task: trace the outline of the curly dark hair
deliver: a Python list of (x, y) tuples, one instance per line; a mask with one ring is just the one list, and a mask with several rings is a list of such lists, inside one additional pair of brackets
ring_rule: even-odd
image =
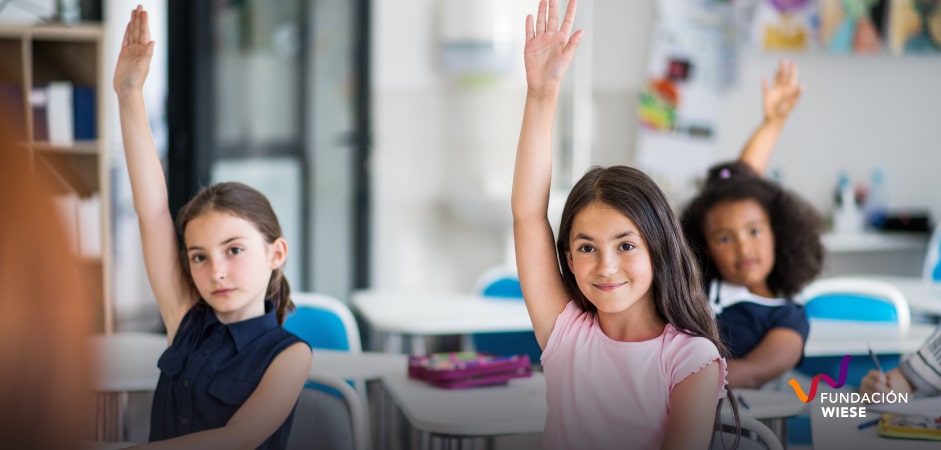
[(703, 271), (702, 281), (707, 284), (720, 275), (709, 253), (704, 230), (705, 217), (717, 203), (754, 200), (762, 207), (768, 216), (774, 236), (775, 261), (767, 280), (768, 287), (776, 296), (791, 298), (818, 275), (823, 267), (824, 249), (820, 239), (823, 221), (815, 208), (795, 193), (759, 175), (744, 162), (737, 161), (718, 164), (710, 168), (705, 184), (700, 192), (687, 206), (681, 216), (681, 223), (691, 249), (698, 259)]

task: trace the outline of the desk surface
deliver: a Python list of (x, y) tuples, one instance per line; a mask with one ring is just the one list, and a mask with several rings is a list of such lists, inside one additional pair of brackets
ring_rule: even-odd
[(369, 352), (353, 353), (345, 351), (313, 349), (313, 355), (310, 374), (329, 375), (344, 379), (353, 379), (374, 380), (379, 379), (386, 375), (405, 374), (408, 368), (408, 359), (406, 355), (401, 354), (378, 352)]
[(462, 436), (471, 437), (543, 432), (546, 415), (546, 388), (542, 373), (534, 373), (532, 377), (512, 380), (506, 385), (451, 390), (434, 387), (424, 382), (409, 379), (405, 373), (389, 375), (382, 379), (384, 387), (415, 428), (438, 436)]
[(886, 324), (820, 319), (810, 318), (810, 333), (805, 346), (805, 356), (842, 356), (847, 354), (854, 355), (867, 355), (870, 344), (875, 354), (902, 354), (915, 352), (935, 330), (935, 326), (921, 323), (913, 323), (906, 334), (900, 335), (894, 325)]
[(928, 244), (929, 235), (924, 233), (892, 232), (863, 232), (859, 233), (827, 233), (821, 236), (821, 240), (827, 252), (860, 252), (889, 251), (924, 250)]
[(733, 393), (740, 396), (749, 407), (745, 408), (740, 402), (739, 414), (758, 420), (764, 420), (786, 418), (799, 415), (807, 411), (807, 404), (801, 402), (791, 391), (770, 391), (751, 389), (733, 389)]
[(819, 403), (815, 402), (810, 405), (813, 446), (814, 450), (840, 450), (844, 449), (865, 450), (882, 450), (886, 449), (899, 450), (924, 450), (941, 448), (941, 442), (924, 440), (897, 439), (887, 438), (879, 436), (877, 426), (872, 426), (861, 430), (857, 429), (859, 424), (878, 417), (876, 413), (867, 413), (867, 418), (843, 418), (823, 417), (822, 409)]
[(473, 294), (440, 292), (408, 292), (367, 290), (355, 292), (352, 297), (352, 304), (373, 328), (381, 332), (409, 335), (452, 335), (495, 332), (532, 331), (532, 326), (524, 302), (517, 299), (494, 299)]
[(861, 277), (865, 277), (888, 282), (897, 287), (905, 297), (908, 302), (910, 308), (913, 313), (923, 313), (935, 316), (941, 316), (941, 283), (926, 283), (922, 277), (910, 277), (879, 275), (857, 275)]

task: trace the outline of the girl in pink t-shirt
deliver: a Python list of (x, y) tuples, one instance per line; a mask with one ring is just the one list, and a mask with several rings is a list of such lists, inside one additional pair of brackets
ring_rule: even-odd
[(547, 212), (552, 169), (551, 152), (552, 127), (562, 78), (575, 53), (583, 31), (572, 32), (577, 2), (571, 0), (561, 22), (558, 0), (540, 1), (536, 18), (526, 17), (525, 63), (528, 89), (517, 154), (512, 195), (516, 257), (522, 290), (537, 340), (544, 351), (542, 359), (547, 385), (548, 414), (543, 439), (546, 448), (661, 448), (692, 449), (709, 447), (715, 424), (717, 402), (725, 393), (726, 364), (713, 316), (702, 288), (699, 271), (668, 201), (653, 181), (641, 171), (623, 166), (590, 169), (573, 187), (564, 207), (555, 249)]

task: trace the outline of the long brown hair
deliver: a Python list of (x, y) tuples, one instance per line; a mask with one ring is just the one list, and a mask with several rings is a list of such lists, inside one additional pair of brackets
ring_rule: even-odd
[(648, 247), (654, 274), (651, 289), (657, 312), (663, 319), (685, 333), (710, 339), (722, 350), (715, 321), (700, 279), (700, 270), (688, 247), (678, 222), (665, 196), (652, 179), (641, 171), (627, 166), (612, 166), (607, 168), (593, 167), (572, 188), (563, 210), (557, 243), (558, 255), (567, 292), (583, 310), (594, 312), (595, 308), (578, 287), (574, 276), (566, 262), (566, 255), (569, 251), (572, 224), (577, 213), (592, 202), (600, 202), (615, 208), (635, 222)]
[[(716, 323), (700, 278), (700, 269), (688, 246), (679, 223), (663, 193), (652, 179), (640, 170), (625, 166), (612, 166), (607, 168), (593, 167), (577, 182), (570, 192), (563, 209), (557, 242), (557, 251), (566, 291), (582, 310), (596, 312), (596, 308), (580, 290), (566, 260), (574, 218), (582, 209), (594, 202), (600, 202), (618, 210), (636, 224), (649, 250), (653, 272), (651, 288), (656, 310), (662, 319), (685, 334), (706, 338), (714, 344), (722, 357), (729, 358), (729, 353), (720, 340)], [(735, 398), (728, 387), (726, 398), (732, 405), (736, 431), (739, 421)], [(714, 424), (719, 424), (718, 412), (723, 405), (718, 402)], [(738, 445), (737, 436), (732, 448)]]
[(61, 185), (55, 184), (40, 154), (31, 161), (23, 140), (8, 129), (14, 121), (2, 110), (0, 124), (0, 266), (0, 358), (5, 368), (0, 371), (0, 440), (6, 448), (79, 448), (87, 438), (87, 415), (90, 410), (91, 384), (89, 345), (93, 316), (102, 314), (101, 303), (93, 303), (92, 290), (101, 283), (92, 262), (79, 260), (75, 240), (70, 239), (62, 212), (53, 201), (54, 196), (66, 192)]
[[(254, 188), (238, 182), (225, 182), (215, 184), (204, 188), (186, 204), (182, 207), (176, 219), (176, 228), (181, 244), (187, 224), (194, 219), (210, 211), (224, 212), (241, 218), (253, 224), (269, 245), (283, 236), (278, 219), (266, 197)], [(295, 309), (294, 305), (290, 297), (290, 286), (280, 267), (272, 271), (265, 297), (275, 304), (278, 323), (283, 325), (286, 316)], [(189, 275), (189, 264), (184, 245), (180, 246), (180, 255), (183, 267)], [(190, 281), (192, 290), (196, 292), (191, 275), (184, 278)]]

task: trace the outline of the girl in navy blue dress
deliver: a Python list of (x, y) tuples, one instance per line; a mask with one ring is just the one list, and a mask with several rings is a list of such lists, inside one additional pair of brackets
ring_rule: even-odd
[(288, 284), (281, 270), (289, 251), (276, 217), (267, 199), (259, 192), (240, 183), (220, 183), (204, 189), (179, 211), (175, 229), (168, 206), (164, 175), (148, 123), (142, 91), (153, 51), (146, 12), (139, 5), (131, 14), (115, 69), (114, 86), (118, 99), (121, 126), (135, 209), (138, 215), (146, 269), (168, 336), (168, 348), (157, 363), (161, 372), (153, 401), (149, 448), (285, 448), (294, 408), (309, 371), (312, 356), (308, 345), (282, 328), (285, 317), (293, 308)]
[(692, 249), (699, 259), (723, 343), (727, 345), (732, 358), (729, 363), (729, 385), (734, 388), (757, 388), (783, 375), (801, 362), (805, 342), (809, 332), (809, 323), (803, 308), (795, 299), (803, 287), (817, 276), (822, 268), (824, 252), (820, 239), (821, 220), (813, 207), (793, 192), (762, 176), (785, 121), (800, 97), (803, 88), (797, 83), (796, 66), (783, 60), (771, 85), (764, 81), (764, 121), (754, 133), (736, 162), (719, 164), (710, 169), (703, 189), (688, 205), (682, 216), (683, 229)]

